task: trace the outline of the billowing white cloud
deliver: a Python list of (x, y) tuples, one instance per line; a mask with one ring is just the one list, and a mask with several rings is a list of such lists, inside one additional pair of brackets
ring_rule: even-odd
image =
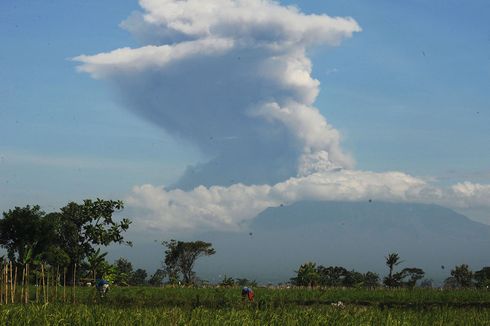
[(399, 172), (379, 173), (348, 170), (314, 173), (304, 177), (294, 177), (274, 185), (253, 185), (235, 184), (229, 187), (217, 186), (206, 187), (200, 186), (190, 191), (183, 191), (179, 189), (171, 190), (150, 185), (145, 185), (133, 188), (133, 192), (126, 200), (129, 206), (141, 209), (146, 212), (138, 219), (140, 227), (165, 230), (180, 229), (239, 229), (242, 223), (253, 218), (266, 208), (291, 204), (298, 201), (307, 200), (346, 200), (350, 201), (371, 199), (389, 201), (415, 201), (421, 199), (421, 194), (427, 186), (424, 181)]
[(452, 206), (464, 208), (473, 207), (490, 207), (490, 185), (484, 185), (476, 183), (467, 182), (463, 182), (452, 186), (451, 189), (452, 196), (453, 198), (452, 203), (447, 203)]

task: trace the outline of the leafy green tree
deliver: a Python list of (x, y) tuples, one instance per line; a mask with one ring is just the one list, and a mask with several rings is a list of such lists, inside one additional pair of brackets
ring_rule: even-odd
[(19, 263), (23, 262), (28, 251), (32, 251), (31, 256), (36, 256), (44, 251), (40, 240), (44, 237), (41, 226), (43, 218), (46, 214), (36, 205), (32, 207), (28, 205), (25, 207), (16, 207), (12, 210), (3, 213), (3, 217), (0, 221), (0, 246), (6, 249), (9, 260)]
[(386, 261), (386, 265), (388, 266), (389, 270), (389, 275), (385, 278), (383, 282), (386, 286), (393, 287), (399, 286), (402, 278), (404, 276), (400, 273), (393, 273), (394, 269), (394, 266), (396, 266), (402, 263), (398, 254), (396, 253), (390, 253), (385, 257)]
[(182, 274), (183, 280), (186, 285), (194, 282), (195, 274), (193, 271), (194, 264), (199, 257), (208, 256), (215, 254), (215, 249), (213, 248), (211, 243), (200, 241), (186, 242), (173, 240), (167, 241), (163, 241), (162, 245), (166, 247), (164, 263), (170, 282), (175, 282), (179, 274)]
[(364, 277), (363, 274), (358, 272), (354, 270), (350, 271), (347, 271), (344, 278), (342, 282), (342, 285), (346, 287), (359, 287), (363, 286), (364, 281)]
[(478, 287), (489, 287), (490, 285), (490, 267), (486, 266), (488, 267), (484, 267), (480, 270), (475, 272), (474, 274), (474, 278)]
[(147, 274), (146, 270), (139, 268), (140, 269), (136, 269), (132, 275), (129, 281), (129, 284), (134, 285), (144, 285), (146, 282)]
[(368, 272), (363, 275), (363, 286), (367, 288), (374, 288), (378, 286), (379, 285), (379, 281), (380, 279), (378, 274), (373, 272), (368, 271)]
[(408, 286), (406, 287), (414, 288), (416, 284), (416, 282), (424, 277), (425, 273), (422, 269), (418, 268), (404, 268), (401, 272), (401, 277), (403, 280), (407, 278), (409, 279), (407, 281), (403, 281), (403, 285)]
[(115, 284), (125, 286), (129, 285), (131, 279), (133, 275), (133, 267), (131, 262), (124, 258), (118, 258), (114, 263), (115, 268), (116, 272), (116, 276), (114, 282)]
[(62, 208), (59, 213), (51, 214), (51, 219), (56, 220), (57, 230), (57, 244), (66, 251), (71, 259), (69, 269), (73, 270), (75, 263), (78, 267), (85, 258), (96, 251), (94, 247), (99, 246), (107, 246), (113, 243), (126, 244), (131, 245), (131, 243), (124, 241), (123, 234), (129, 227), (131, 221), (125, 218), (117, 222), (112, 215), (116, 212), (122, 210), (124, 206), (122, 201), (117, 201), (97, 199), (95, 201), (87, 199), (81, 204), (72, 202)]
[(320, 280), (320, 276), (317, 269), (316, 264), (312, 262), (306, 262), (300, 266), (300, 268), (296, 272), (297, 276), (291, 279), (293, 284), (299, 286), (308, 286), (312, 287), (318, 285)]
[(348, 275), (349, 271), (343, 267), (337, 266), (333, 266), (325, 267), (320, 265), (317, 269), (319, 276), (319, 283), (323, 286), (342, 286), (343, 284), (344, 278)]
[(452, 270), (451, 271), (451, 275), (454, 279), (459, 287), (465, 288), (466, 287), (470, 287), (474, 284), (472, 284), (473, 273), (469, 267), (468, 265), (464, 264), (457, 266)]
[(160, 286), (162, 285), (164, 280), (167, 275), (164, 269), (157, 269), (154, 274), (150, 277), (149, 281), (148, 281), (150, 285), (155, 286)]

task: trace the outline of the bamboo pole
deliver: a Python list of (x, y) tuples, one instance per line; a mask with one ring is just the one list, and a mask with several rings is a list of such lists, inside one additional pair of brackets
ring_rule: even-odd
[(41, 263), (41, 282), (42, 286), (43, 302), (46, 303), (47, 303), (46, 285), (45, 278), (45, 274), (44, 263)]
[(57, 300), (57, 296), (59, 279), (59, 266), (58, 264), (56, 272), (55, 289), (55, 301)]
[(18, 266), (16, 265), (15, 267), (13, 287), (13, 301), (15, 301), (16, 292), (17, 288), (17, 278), (18, 270)]
[(9, 285), (10, 283), (10, 290), (11, 302), (13, 305), (14, 301), (13, 283), (13, 268), (12, 261), (10, 261), (9, 265), (9, 269), (10, 275), (9, 273), (10, 280)]
[(0, 304), (4, 305), (3, 304), (3, 273), (4, 275), (3, 270), (2, 268), (2, 272), (0, 274), (1, 274), (0, 279)]
[(64, 277), (63, 281), (64, 279), (63, 288), (63, 302), (66, 303), (66, 279), (67, 267), (64, 267)]
[(49, 289), (50, 291), (49, 283), (50, 285), (49, 278), (49, 269), (45, 268), (46, 278), (46, 303), (50, 302), (49, 301)]
[(39, 276), (37, 272), (36, 274), (36, 287), (35, 298), (37, 304), (39, 301)]
[(73, 275), (73, 303), (76, 303), (76, 269), (77, 265), (75, 262), (74, 266)]
[(23, 303), (24, 301), (25, 288), (24, 290), (25, 282), (25, 276), (26, 266), (24, 265), (22, 270), (22, 274), (21, 289), (21, 293), (20, 302)]
[(9, 301), (8, 298), (9, 289), (8, 284), (8, 263), (6, 262), (4, 266), (4, 279), (5, 297), (5, 302), (7, 305)]
[(29, 301), (29, 292), (29, 265), (27, 262), (26, 267), (26, 277), (25, 298), (25, 303), (27, 304)]

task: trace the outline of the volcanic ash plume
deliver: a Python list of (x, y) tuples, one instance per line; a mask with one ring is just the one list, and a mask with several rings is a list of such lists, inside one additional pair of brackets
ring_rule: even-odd
[(335, 46), (361, 29), (353, 19), (304, 14), (294, 7), (286, 7), (269, 0), (140, 0), (143, 11), (132, 15), (120, 25), (131, 32), (142, 45), (138, 48), (122, 48), (106, 53), (78, 56), (75, 60), (81, 63), (78, 70), (91, 74), (94, 78), (107, 80), (116, 86), (126, 106), (137, 114), (156, 124), (175, 137), (196, 145), (210, 160), (188, 168), (177, 184), (170, 188), (150, 185), (136, 186), (127, 200), (129, 206), (138, 211), (140, 227), (163, 230), (174, 229), (237, 229), (243, 221), (251, 219), (267, 207), (284, 205), (303, 200), (368, 200), (430, 202), (456, 207), (489, 205), (490, 186), (468, 183), (458, 184), (448, 189), (437, 188), (418, 178), (399, 172), (376, 173), (352, 170), (353, 160), (340, 148), (340, 134), (313, 105), (319, 91), (319, 81), (311, 77), (312, 64), (306, 54), (307, 49), (320, 45)]
[(74, 59), (82, 63), (79, 70), (114, 83), (130, 109), (161, 127), (174, 136), (192, 142), (211, 160), (189, 168), (177, 186), (190, 189), (198, 185), (228, 185), (238, 181), (247, 184), (277, 183), (295, 175), (303, 175), (339, 167), (351, 168), (353, 160), (340, 149), (340, 133), (333, 128), (313, 105), (319, 90), (319, 82), (311, 77), (311, 63), (305, 53), (308, 48), (317, 45), (336, 45), (361, 29), (352, 18), (334, 18), (324, 15), (306, 15), (293, 7), (284, 7), (273, 1), (255, 0), (247, 1), (219, 0), (161, 1), (143, 0), (139, 2), (144, 12), (134, 14), (121, 24), (145, 45), (138, 48), (125, 48), (90, 56), (82, 55)]

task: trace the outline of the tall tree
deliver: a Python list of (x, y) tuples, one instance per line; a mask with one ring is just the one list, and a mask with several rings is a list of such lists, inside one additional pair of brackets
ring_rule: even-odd
[(394, 266), (396, 266), (402, 263), (398, 254), (396, 253), (389, 253), (385, 258), (386, 262), (385, 262), (389, 269), (389, 275), (384, 279), (383, 283), (388, 286), (390, 287), (394, 287), (399, 285), (401, 281), (402, 275), (398, 273), (393, 274), (394, 268)]
[(194, 264), (199, 257), (208, 256), (215, 254), (215, 249), (213, 248), (211, 243), (200, 241), (186, 242), (173, 240), (167, 241), (163, 241), (162, 245), (166, 247), (164, 263), (169, 277), (175, 277), (175, 273), (180, 273), (182, 275), (184, 283), (189, 284), (193, 282), (195, 273), (193, 271)]
[(112, 243), (125, 243), (131, 245), (131, 243), (124, 241), (123, 234), (128, 229), (131, 222), (128, 218), (124, 218), (119, 221), (114, 219), (113, 214), (118, 211), (122, 210), (124, 206), (122, 201), (118, 201), (97, 199), (95, 201), (88, 199), (81, 204), (71, 202), (61, 209), (59, 213), (55, 213), (50, 217), (56, 221), (57, 227), (57, 240), (59, 245), (67, 252), (71, 259), (70, 266), (71, 270), (76, 263), (79, 267), (81, 262), (89, 255), (95, 252), (95, 246), (107, 246)]

